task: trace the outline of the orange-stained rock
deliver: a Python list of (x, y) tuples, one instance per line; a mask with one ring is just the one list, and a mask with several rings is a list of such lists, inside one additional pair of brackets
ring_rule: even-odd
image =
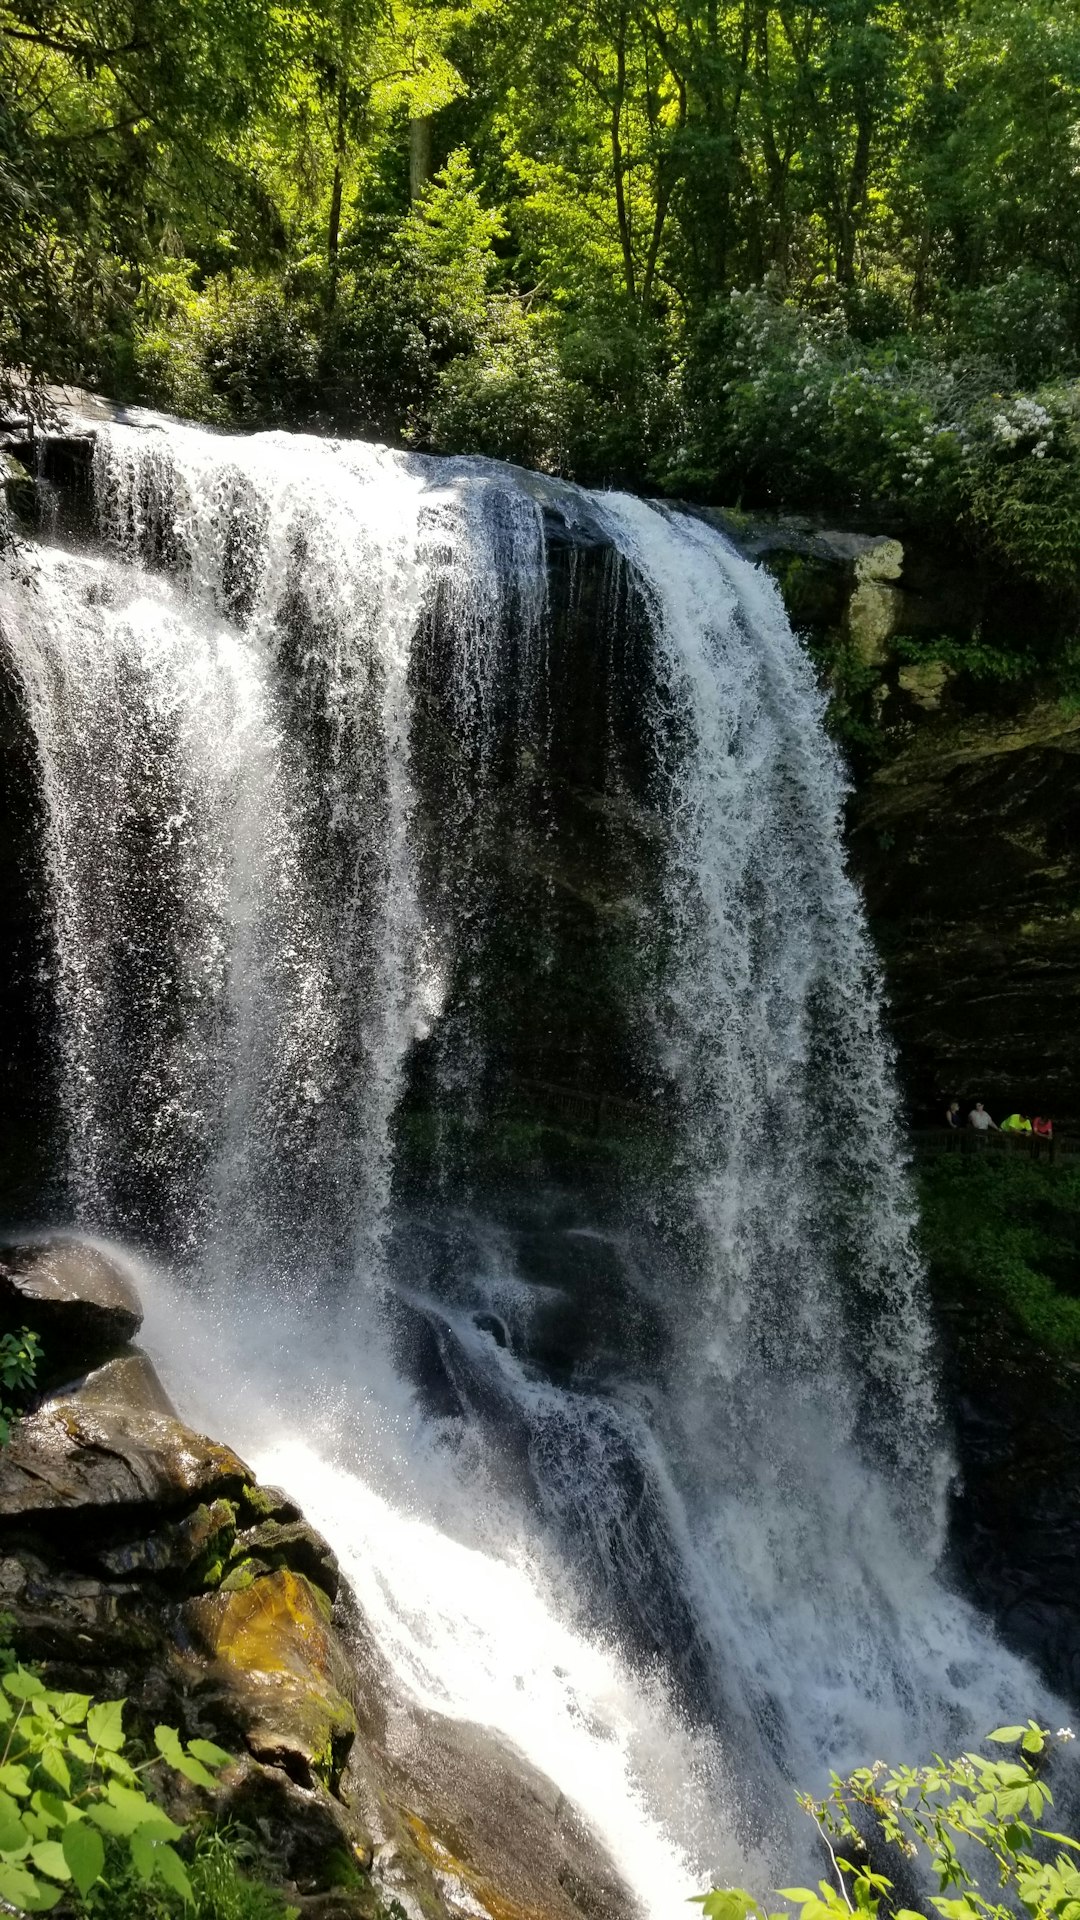
[(327, 1599), (303, 1576), (284, 1568), (258, 1577), (243, 1590), (202, 1595), (187, 1601), (183, 1611), (184, 1624), (198, 1653), (211, 1662), (207, 1675), (209, 1690), (238, 1726), (251, 1753), (266, 1764), (282, 1766), (301, 1785), (337, 1780), (356, 1732), (356, 1719), (348, 1698), (349, 1674), (339, 1641), (329, 1624)]

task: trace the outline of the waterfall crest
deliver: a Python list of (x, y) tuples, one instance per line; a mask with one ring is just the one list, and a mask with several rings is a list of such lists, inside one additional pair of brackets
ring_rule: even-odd
[[(100, 429), (92, 473), (98, 546), (41, 545), (0, 588), (0, 635), (22, 691), (39, 757), (72, 1220), (142, 1246), (160, 1263), (148, 1325), (180, 1402), (287, 1484), (331, 1538), (403, 1686), (441, 1712), (484, 1720), (551, 1774), (613, 1849), (649, 1913), (670, 1913), (703, 1877), (789, 1874), (799, 1839), (790, 1786), (818, 1784), (823, 1769), (971, 1738), (1033, 1700), (1031, 1680), (937, 1576), (948, 1470), (877, 969), (841, 846), (842, 778), (811, 669), (768, 582), (704, 521), (621, 496), (588, 494), (480, 461), (440, 461), (286, 434), (231, 437), (173, 425)], [(587, 1077), (603, 1058), (619, 1085), (578, 1090), (619, 1100), (646, 1143), (598, 1173), (584, 1145), (554, 1172), (515, 1111), (551, 1078)]]

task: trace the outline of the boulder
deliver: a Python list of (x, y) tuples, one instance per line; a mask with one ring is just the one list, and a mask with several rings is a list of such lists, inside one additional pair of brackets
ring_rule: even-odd
[[(220, 1815), (257, 1835), (292, 1883), (287, 1890), (287, 1905), (300, 1905), (292, 1889), (297, 1888), (302, 1897), (335, 1888), (335, 1899), (345, 1898), (339, 1888), (350, 1884), (371, 1864), (371, 1848), (363, 1838), (358, 1840), (344, 1808), (322, 1791), (302, 1788), (282, 1768), (260, 1763), (245, 1756), (224, 1777), (216, 1808)], [(419, 1911), (431, 1911), (427, 1900)]]
[(138, 1331), (144, 1318), (136, 1290), (118, 1263), (90, 1244), (75, 1239), (55, 1238), (0, 1248), (0, 1330), (26, 1326), (41, 1337), (47, 1366), (76, 1363), (81, 1367), (125, 1345)]
[(23, 464), (11, 453), (0, 447), (0, 492), (12, 514), (25, 521), (32, 520), (35, 504), (35, 485), (32, 477)]
[(160, 1414), (176, 1419), (177, 1413), (148, 1355), (140, 1349), (133, 1348), (110, 1360), (78, 1379), (65, 1384), (57, 1393), (66, 1397), (77, 1395), (81, 1405), (120, 1408)]
[(68, 1526), (75, 1522), (83, 1534), (117, 1518), (117, 1512), (144, 1509), (143, 1525), (153, 1526), (156, 1515), (202, 1500), (211, 1492), (216, 1499), (238, 1494), (253, 1475), (230, 1449), (208, 1440), (172, 1417), (147, 1408), (104, 1399), (84, 1401), (77, 1392), (52, 1398), (15, 1427), (9, 1447), (0, 1452), (0, 1522), (39, 1522), (64, 1514)]
[(219, 1585), (235, 1550), (238, 1507), (235, 1501), (219, 1497), (199, 1505), (194, 1511), (153, 1531), (100, 1549), (95, 1556), (96, 1564), (112, 1577), (127, 1580), (167, 1579), (188, 1594)]
[(264, 1763), (282, 1768), (299, 1786), (336, 1785), (356, 1732), (356, 1718), (348, 1699), (350, 1677), (345, 1657), (330, 1623), (330, 1607), (325, 1595), (302, 1575), (283, 1568), (253, 1579), (244, 1589), (201, 1595), (186, 1604), (182, 1617), (193, 1649), (210, 1664), (201, 1693), (218, 1693), (224, 1711), (234, 1719), (251, 1754)]
[(333, 1601), (336, 1597), (340, 1581), (340, 1572), (336, 1557), (325, 1540), (303, 1520), (283, 1521), (269, 1517), (256, 1527), (244, 1530), (238, 1537), (238, 1548), (263, 1570), (269, 1571), (287, 1566), (304, 1575)]

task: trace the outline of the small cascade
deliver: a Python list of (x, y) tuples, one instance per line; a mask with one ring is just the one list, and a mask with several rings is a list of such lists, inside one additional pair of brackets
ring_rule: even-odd
[[(57, 1060), (72, 1220), (153, 1254), (149, 1333), (177, 1401), (294, 1494), (333, 1541), (401, 1687), (437, 1712), (490, 1725), (554, 1778), (611, 1849), (649, 1915), (674, 1914), (693, 1887), (717, 1876), (767, 1887), (807, 1858), (792, 1788), (882, 1753), (914, 1758), (1032, 1710), (1033, 1680), (937, 1575), (948, 1470), (877, 969), (842, 851), (843, 774), (823, 727), (823, 699), (771, 585), (703, 520), (620, 496), (590, 494), (486, 462), (434, 460), (280, 433), (234, 438), (162, 422), (99, 429), (92, 472), (97, 543), (39, 545), (0, 586), (0, 635), (36, 740), (54, 954)], [(552, 1081), (610, 1099), (628, 1121), (611, 1139), (560, 1136), (543, 1119)]]

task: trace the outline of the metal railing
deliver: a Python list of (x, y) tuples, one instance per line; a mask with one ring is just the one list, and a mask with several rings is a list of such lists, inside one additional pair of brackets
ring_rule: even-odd
[(939, 1127), (916, 1128), (912, 1130), (913, 1144), (917, 1152), (948, 1152), (964, 1154), (1023, 1154), (1030, 1158), (1051, 1163), (1080, 1156), (1080, 1142), (1058, 1136), (1047, 1136), (1024, 1132), (1018, 1133), (990, 1129), (980, 1131), (965, 1124), (957, 1128)]

